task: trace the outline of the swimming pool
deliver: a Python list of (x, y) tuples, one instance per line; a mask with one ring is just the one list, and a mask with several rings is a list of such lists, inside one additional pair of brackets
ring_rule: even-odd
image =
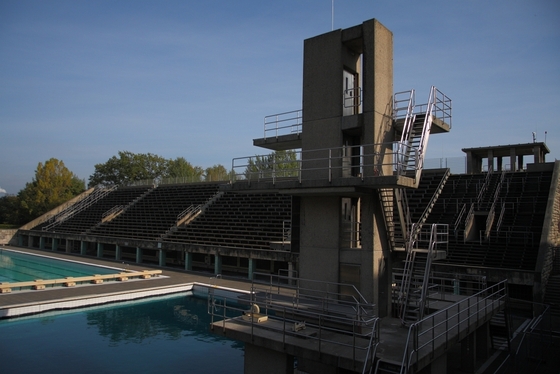
[(41, 314), (37, 316), (0, 320), (0, 357), (2, 372), (41, 373), (119, 373), (130, 372), (153, 373), (243, 373), (244, 343), (219, 337), (209, 332), (210, 317), (207, 311), (207, 300), (181, 294), (159, 298), (70, 311)]
[(75, 277), (88, 276), (96, 274), (113, 274), (121, 271), (124, 269), (97, 266), (75, 261), (62, 260), (39, 255), (32, 255), (21, 252), (0, 248), (0, 282), (24, 282), (39, 279), (49, 280), (70, 277)]

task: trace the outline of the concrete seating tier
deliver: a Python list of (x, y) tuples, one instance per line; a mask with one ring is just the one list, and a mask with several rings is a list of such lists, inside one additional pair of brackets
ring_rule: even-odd
[[(464, 236), (465, 219), (472, 203), (476, 203), (479, 192), (487, 174), (465, 175), (451, 175), (428, 220), (429, 223), (450, 222), (449, 250), (445, 262), (459, 264), (510, 269), (533, 270), (535, 269), (544, 218), (552, 176), (552, 171), (546, 172), (506, 172), (496, 203), (496, 211), (489, 237), (483, 237), (466, 242)], [(492, 202), (485, 195), (477, 209), (484, 211), (489, 210)], [(487, 195), (494, 195), (497, 184), (492, 181), (500, 175), (496, 173), (490, 179)], [(456, 221), (464, 204), (466, 204), (466, 210), (455, 232), (452, 224)]]
[(97, 236), (122, 237), (150, 240), (157, 240), (176, 224), (178, 215), (192, 205), (203, 205), (207, 203), (218, 193), (220, 183), (198, 183), (196, 184), (185, 184), (161, 185), (153, 189), (141, 199), (132, 204), (121, 214), (114, 219), (91, 228), (89, 234)]
[(178, 229), (167, 237), (166, 241), (196, 244), (246, 248), (253, 249), (270, 249), (270, 241), (282, 241), (284, 222), (291, 219), (291, 197), (274, 193), (260, 194), (226, 193), (206, 209), (204, 213), (187, 225)]
[[(103, 214), (115, 206), (123, 205), (125, 206), (149, 191), (153, 187), (149, 186), (135, 186), (133, 187), (120, 187), (94, 203), (86, 209), (79, 212), (57, 225), (54, 226), (47, 231), (72, 234), (82, 234), (102, 220)], [(33, 228), (32, 230), (41, 230), (50, 222), (46, 222)]]

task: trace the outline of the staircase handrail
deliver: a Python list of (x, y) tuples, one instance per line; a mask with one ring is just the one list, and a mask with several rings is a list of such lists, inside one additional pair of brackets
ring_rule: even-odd
[(466, 211), (466, 208), (467, 204), (465, 203), (461, 209), (454, 223), (454, 232), (456, 232), (461, 222), (461, 220)]
[(105, 218), (118, 211), (123, 209), (123, 205), (117, 205), (111, 208), (107, 211), (102, 214), (102, 218)]
[(500, 179), (495, 189), (493, 200), (489, 213), (487, 217), (486, 224), (485, 236), (488, 237), (491, 229), (496, 208), (496, 206), (499, 196), (505, 175), (505, 170), (503, 170), (501, 174)]
[[(410, 325), (406, 343), (401, 364), (401, 374), (408, 373), (410, 368), (413, 364), (412, 359), (422, 348), (432, 346), (432, 351), (436, 339), (445, 339), (446, 343), (455, 340), (461, 331), (461, 328), (468, 329), (470, 325), (470, 321), (473, 316), (477, 316), (480, 310), (485, 310), (492, 308), (487, 314), (504, 306), (508, 298), (507, 286), (508, 282), (507, 279), (499, 282), (444, 309), (438, 311), (425, 317), (421, 320)], [(435, 334), (435, 329), (441, 326), (446, 326), (446, 332)], [(435, 319), (441, 316), (445, 316), (443, 321), (436, 323)], [(467, 317), (462, 319), (460, 314), (467, 309)], [(425, 341), (421, 342), (421, 337), (426, 337)], [(476, 313), (470, 313), (471, 309), (476, 311)]]
[(418, 219), (418, 223), (423, 223), (426, 221), (429, 214), (431, 210), (435, 204), (445, 185), (448, 178), (451, 173), (449, 168), (448, 168), (442, 177), (442, 178), (430, 200), (423, 212), (419, 220)]
[(477, 196), (477, 206), (480, 206), (481, 201), (483, 196), (489, 185), (490, 179), (493, 172), (493, 167), (490, 165), (484, 181), (479, 192)]
[(201, 206), (200, 204), (196, 205), (192, 204), (190, 206), (177, 215), (176, 220), (176, 221), (180, 221), (181, 219), (191, 215), (200, 210)]
[(61, 224), (78, 213), (86, 209), (102, 198), (106, 196), (111, 192), (118, 188), (117, 184), (107, 188), (96, 188), (96, 190), (86, 197), (75, 204), (74, 204), (51, 218), (52, 222), (42, 228), (42, 231), (47, 231), (53, 227), (57, 226)]

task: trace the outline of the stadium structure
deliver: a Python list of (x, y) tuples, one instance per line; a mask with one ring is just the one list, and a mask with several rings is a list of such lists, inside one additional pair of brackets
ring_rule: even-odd
[[(560, 162), (544, 162), (548, 149), (545, 143), (514, 144), (465, 149), (466, 173), (451, 173), (448, 168), (424, 169), (424, 160), (429, 138), (445, 136), (452, 128), (452, 100), (434, 86), (419, 94), (415, 90), (393, 92), (393, 34), (374, 18), (350, 28), (328, 32), (304, 41), (302, 109), (264, 117), (264, 136), (253, 140), (254, 145), (276, 153), (232, 160), (232, 179), (224, 182), (199, 183), (159, 180), (125, 186), (97, 186), (18, 230), (10, 245), (195, 271), (209, 271), (216, 275), (244, 277), (253, 283), (253, 293), (241, 301), (209, 296), (209, 311), (216, 319), (212, 331), (245, 342), (245, 372), (296, 373), (555, 372), (553, 349), (557, 347), (560, 294)], [(228, 312), (241, 305), (247, 310), (240, 315)]]

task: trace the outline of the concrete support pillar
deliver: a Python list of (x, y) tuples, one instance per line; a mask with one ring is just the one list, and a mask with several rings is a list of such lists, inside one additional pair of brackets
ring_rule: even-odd
[(21, 247), (23, 247), (23, 237), (20, 233), (18, 236), (18, 245)]
[(70, 239), (65, 239), (65, 252), (67, 253), (71, 253), (71, 252), (73, 241), (69, 240)]
[(443, 353), (443, 354), (437, 357), (430, 365), (430, 373), (432, 374), (436, 374), (447, 373), (447, 353)]
[(261, 346), (248, 343), (245, 343), (244, 374), (258, 374), (262, 373), (265, 367), (268, 374), (290, 374), (294, 372), (294, 366), (293, 357), (285, 353), (278, 352)]
[(487, 169), (488, 171), (493, 170), (493, 163), (494, 161), (493, 152), (494, 151), (490, 150), (488, 152)]
[(55, 238), (53, 238), (52, 241), (52, 246), (51, 250), (55, 252), (59, 249), (58, 248), (59, 239)]
[(192, 270), (192, 260), (193, 254), (189, 252), (185, 252), (185, 270), (189, 270), (188, 271)]
[(476, 340), (474, 332), (465, 337), (461, 342), (461, 370), (467, 373), (474, 373), (476, 366)]
[(523, 170), (524, 166), (523, 161), (523, 155), (518, 155), (518, 170)]
[(503, 167), (503, 156), (502, 158), (501, 156), (497, 158), (497, 171), (502, 171)]
[(102, 258), (103, 256), (103, 243), (97, 243), (97, 256), (98, 258)]
[(515, 171), (517, 170), (516, 155), (515, 148), (511, 148), (510, 151), (510, 169), (511, 171)]
[(221, 274), (222, 270), (222, 257), (220, 254), (216, 254), (215, 257), (214, 270), (214, 274), (216, 275)]
[(253, 280), (253, 276), (256, 266), (256, 260), (252, 258), (249, 258), (248, 261), (248, 278), (249, 280)]
[[(44, 250), (45, 248), (45, 237), (40, 237), (39, 240), (39, 249)], [(31, 247), (32, 247), (32, 245), (33, 241), (31, 236), (29, 236), (28, 242), (29, 240), (28, 246)]]
[(162, 249), (160, 249), (158, 250), (159, 260), (159, 266), (165, 266), (166, 262), (166, 251)]
[(136, 249), (136, 263), (140, 264), (141, 262), (142, 264), (142, 255), (143, 253), (142, 248), (138, 247)]
[(85, 256), (87, 253), (87, 245), (88, 243), (84, 241), (81, 241), (80, 244), (80, 254)]
[(122, 247), (117, 244), (116, 243), (115, 250), (115, 259), (116, 261), (120, 261), (122, 257)]
[(476, 331), (476, 358), (485, 360), (490, 356), (491, 342), (489, 327), (489, 323), (485, 323), (485, 324), (479, 327)]

